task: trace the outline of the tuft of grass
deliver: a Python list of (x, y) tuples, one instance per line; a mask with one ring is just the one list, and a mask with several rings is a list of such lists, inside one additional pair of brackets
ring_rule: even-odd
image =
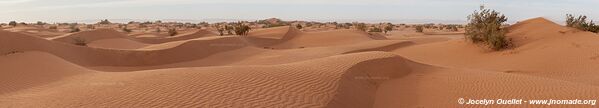
[(467, 24), (465, 33), (466, 39), (476, 44), (484, 44), (495, 51), (507, 48), (512, 45), (511, 39), (508, 39), (505, 35), (508, 31), (501, 26), (508, 20), (505, 16), (496, 11), (488, 9), (484, 9), (480, 11), (475, 11), (473, 14), (468, 16), (469, 23)]

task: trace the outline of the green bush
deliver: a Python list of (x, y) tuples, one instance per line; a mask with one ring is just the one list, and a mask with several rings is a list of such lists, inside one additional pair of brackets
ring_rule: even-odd
[(473, 14), (468, 16), (469, 23), (467, 24), (465, 34), (467, 39), (476, 44), (481, 43), (486, 45), (494, 50), (500, 50), (508, 47), (512, 45), (511, 40), (506, 37), (507, 30), (501, 27), (508, 20), (505, 16), (496, 11), (488, 9), (484, 9), (480, 11), (475, 11)]
[(587, 16), (584, 16), (582, 15), (575, 18), (572, 14), (567, 14), (566, 17), (566, 26), (576, 28), (581, 30), (588, 31), (592, 32), (597, 33), (599, 32), (599, 25), (597, 25), (592, 21), (588, 21), (586, 20)]

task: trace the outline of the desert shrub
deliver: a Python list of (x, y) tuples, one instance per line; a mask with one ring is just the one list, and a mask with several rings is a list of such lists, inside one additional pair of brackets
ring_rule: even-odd
[(87, 25), (86, 27), (89, 29), (95, 29), (95, 26), (93, 25)]
[(9, 24), (9, 26), (14, 26), (12, 27), (17, 26), (17, 22), (15, 21), (10, 21)]
[(424, 28), (425, 27), (421, 25), (417, 25), (416, 27), (415, 25), (416, 32), (422, 33)]
[(160, 28), (156, 28), (155, 32), (156, 32), (160, 33), (161, 31), (161, 29)]
[(178, 34), (178, 33), (175, 28), (172, 28), (168, 30), (168, 35), (170, 36), (174, 36)]
[(356, 25), (356, 29), (362, 31), (366, 31), (367, 28), (365, 23), (359, 23), (357, 24)]
[(384, 30), (384, 34), (385, 33), (389, 32), (393, 30), (393, 25), (387, 25), (386, 27), (385, 25), (383, 32)]
[(101, 20), (101, 21), (97, 23), (99, 24), (111, 24), (111, 22), (106, 19), (105, 20)]
[(467, 24), (465, 34), (467, 39), (474, 43), (481, 43), (486, 45), (494, 50), (500, 50), (511, 46), (511, 39), (509, 39), (504, 35), (507, 33), (507, 29), (502, 28), (502, 24), (506, 22), (507, 18), (502, 14), (496, 11), (488, 9), (484, 9), (480, 11), (475, 11), (473, 14), (468, 16), (469, 23)]
[(81, 30), (75, 25), (70, 25), (70, 31), (71, 33), (78, 32)]
[(81, 46), (87, 46), (87, 41), (85, 39), (78, 37), (74, 37), (73, 39), (72, 37), (73, 43), (73, 44)]
[(457, 26), (453, 26), (449, 28), (451, 32), (452, 31), (458, 31), (458, 30)]
[(220, 36), (223, 36), (224, 35), (223, 31), (224, 33), (224, 29), (222, 28), (217, 28), (218, 31)]
[(36, 25), (43, 25), (47, 24), (47, 23), (39, 21), (38, 22), (37, 20)]
[(370, 28), (369, 32), (383, 32), (383, 30), (377, 27), (372, 27), (374, 28)]
[(296, 27), (298, 29), (302, 29), (304, 27), (300, 24), (297, 24)]
[(245, 25), (240, 22), (240, 23), (235, 24), (234, 29), (236, 34), (239, 35), (247, 35), (251, 29), (248, 25)]
[(575, 18), (572, 14), (567, 14), (566, 17), (566, 26), (576, 28), (581, 30), (588, 31), (592, 32), (597, 33), (599, 32), (599, 25), (597, 25), (592, 21), (587, 21), (587, 16), (582, 15)]

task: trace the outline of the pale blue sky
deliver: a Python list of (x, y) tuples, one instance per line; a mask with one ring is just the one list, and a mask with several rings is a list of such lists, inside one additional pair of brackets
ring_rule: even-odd
[[(197, 20), (216, 19), (232, 19), (251, 20), (275, 17), (286, 20), (345, 21), (385, 21), (409, 23), (432, 22), (444, 22), (455, 23), (464, 22), (466, 16), (479, 8), (482, 0), (0, 0), (0, 22), (7, 22), (12, 20), (30, 22), (39, 21), (53, 22), (94, 20), (103, 19), (146, 19), (150, 20), (179, 19)], [(595, 20), (599, 20), (599, 0), (483, 0), (488, 8), (500, 11), (509, 17), (510, 22), (536, 17), (545, 17), (557, 21), (562, 21), (566, 13), (584, 14)]]

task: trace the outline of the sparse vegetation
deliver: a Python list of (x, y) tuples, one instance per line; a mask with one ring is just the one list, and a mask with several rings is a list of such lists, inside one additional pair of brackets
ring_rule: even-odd
[(174, 36), (178, 34), (177, 30), (174, 28), (172, 28), (168, 30), (168, 35), (170, 36)]
[(81, 30), (75, 25), (77, 24), (72, 24), (69, 26), (70, 30), (71, 33), (78, 32)]
[(300, 24), (297, 24), (296, 27), (298, 29), (302, 29), (304, 27)]
[(17, 26), (17, 22), (15, 21), (10, 21), (9, 24), (9, 26), (13, 26), (13, 27)]
[(383, 30), (377, 27), (373, 27), (371, 28), (370, 28), (369, 32), (380, 32), (378, 33), (383, 32)]
[(87, 46), (87, 41), (85, 39), (78, 37), (74, 37), (73, 39), (72, 37), (73, 43), (74, 44), (80, 46)]
[(243, 35), (241, 36), (246, 35), (247, 35), (251, 29), (248, 25), (243, 24), (242, 22), (237, 22), (239, 23), (233, 24), (235, 25), (234, 27), (235, 33), (238, 35)]
[(503, 23), (507, 21), (507, 18), (502, 14), (496, 11), (488, 9), (484, 9), (479, 11), (475, 11), (473, 14), (468, 16), (469, 22), (466, 27), (466, 39), (476, 44), (482, 43), (494, 50), (500, 50), (511, 46), (511, 39), (508, 39), (505, 35), (508, 31), (502, 27)]
[(39, 26), (47, 24), (47, 23), (41, 21), (37, 21), (36, 24), (36, 25), (40, 25)]
[(356, 29), (362, 31), (366, 31), (367, 27), (365, 23), (359, 23), (357, 24), (356, 25)]
[(383, 30), (383, 31), (386, 35), (386, 33), (392, 31), (393, 29), (393, 25), (386, 25)]
[(111, 22), (106, 19), (105, 20), (101, 20), (101, 21), (97, 23), (99, 24), (111, 24)]
[(575, 28), (586, 31), (597, 33), (599, 32), (599, 25), (597, 25), (591, 20), (592, 21), (587, 21), (587, 16), (582, 15), (577, 17), (575, 17), (571, 14), (567, 14), (566, 17), (566, 26)]
[(218, 27), (217, 30), (218, 31), (220, 36), (223, 36), (224, 34), (224, 29), (220, 27)]
[(415, 26), (416, 32), (421, 33), (423, 33), (424, 29), (424, 26), (420, 25), (416, 25), (418, 26)]

